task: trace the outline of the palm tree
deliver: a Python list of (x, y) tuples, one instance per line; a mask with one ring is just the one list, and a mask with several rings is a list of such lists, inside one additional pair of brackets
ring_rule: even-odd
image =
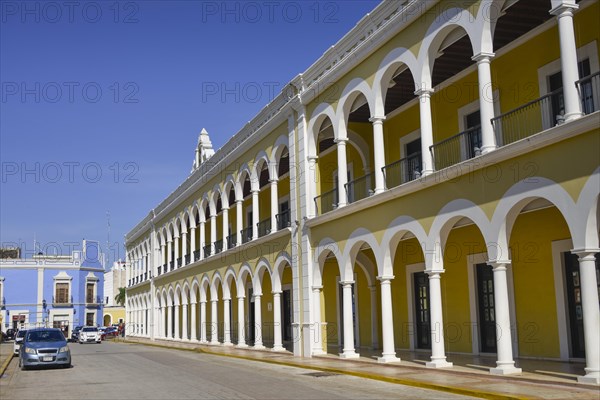
[(119, 289), (119, 293), (115, 296), (115, 299), (116, 303), (122, 306), (124, 306), (126, 298), (126, 290), (124, 287), (120, 287)]

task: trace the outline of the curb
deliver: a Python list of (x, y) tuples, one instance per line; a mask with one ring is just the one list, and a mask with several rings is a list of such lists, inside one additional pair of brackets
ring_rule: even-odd
[(126, 339), (120, 343), (144, 345), (146, 346), (194, 352), (212, 355), (246, 360), (293, 367), (354, 376), (374, 380), (426, 389), (433, 390), (462, 395), (495, 400), (526, 400), (530, 397), (477, 390), (462, 387), (445, 385), (425, 382), (402, 378), (397, 378), (379, 375), (334, 368), (335, 367), (324, 367), (308, 365), (286, 361), (255, 358), (248, 356), (215, 352), (198, 347), (194, 348), (173, 347), (161, 344), (130, 341)]
[(0, 378), (4, 375), (5, 371), (10, 363), (14, 356), (15, 355), (11, 352), (10, 354), (0, 367)]

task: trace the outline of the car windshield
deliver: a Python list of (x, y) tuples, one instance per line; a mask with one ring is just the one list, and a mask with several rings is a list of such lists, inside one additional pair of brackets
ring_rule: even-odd
[(21, 338), (25, 336), (26, 332), (25, 330), (22, 330), (18, 332), (17, 335), (18, 338)]
[(43, 342), (64, 341), (64, 337), (60, 331), (49, 331), (43, 330), (41, 331), (37, 331), (29, 332), (26, 340), (29, 342)]
[(97, 332), (98, 330), (97, 328), (93, 327), (86, 327), (81, 330), (84, 332)]

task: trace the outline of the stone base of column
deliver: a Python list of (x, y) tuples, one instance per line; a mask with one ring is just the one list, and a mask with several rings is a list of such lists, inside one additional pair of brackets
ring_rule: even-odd
[(483, 146), (481, 149), (481, 154), (486, 154), (493, 151), (498, 147), (495, 146)]
[(578, 379), (577, 377), (579, 383), (589, 384), (600, 385), (600, 373), (597, 369), (593, 369), (585, 368), (586, 374), (587, 375), (582, 376), (578, 376)]
[(315, 356), (324, 355), (327, 353), (321, 348), (313, 348), (311, 352), (312, 355)]
[(514, 362), (509, 362), (505, 363), (497, 362), (497, 367), (493, 368), (490, 368), (490, 374), (495, 375), (510, 375), (519, 374), (523, 373), (521, 368), (517, 368), (514, 366)]
[(445, 357), (437, 359), (432, 359), (432, 360), (426, 363), (426, 367), (429, 368), (449, 368), (453, 367), (453, 363), (446, 361)]
[(348, 350), (350, 351), (345, 351), (338, 356), (343, 359), (355, 359), (360, 357), (360, 354), (357, 353), (353, 350)]
[(248, 348), (249, 346), (245, 343), (239, 343), (234, 346), (237, 348)]
[(212, 345), (216, 345), (217, 346), (222, 344), (217, 340), (211, 340), (208, 344)]
[(205, 340), (199, 340), (198, 343), (203, 344), (208, 344), (209, 342)]
[(399, 362), (402, 360), (396, 356), (395, 353), (393, 354), (382, 354), (382, 356), (377, 358), (377, 362), (380, 363), (384, 363)]
[(287, 350), (284, 347), (280, 346), (274, 346), (271, 350), (271, 351), (276, 352), (284, 352)]
[(260, 344), (252, 346), (252, 349), (257, 350), (263, 350), (267, 348), (264, 346), (265, 345)]
[(225, 342), (221, 344), (223, 345), (222, 346), (230, 347), (233, 346), (233, 343), (229, 342)]
[(583, 113), (577, 112), (573, 113), (569, 113), (564, 115), (564, 121), (567, 122), (577, 119), (583, 116)]

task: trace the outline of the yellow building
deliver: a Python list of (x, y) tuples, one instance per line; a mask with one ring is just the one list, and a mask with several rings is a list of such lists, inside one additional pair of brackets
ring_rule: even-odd
[(527, 358), (583, 362), (580, 381), (600, 384), (600, 323), (598, 291), (600, 160), (599, 5), (597, 0), (474, 0), (468, 1), (388, 1), (379, 5), (215, 153), (205, 130), (200, 134), (192, 174), (125, 236), (128, 258), (127, 320), (135, 323), (137, 336), (289, 351), (307, 357), (328, 352), (352, 359), (362, 353), (378, 353), (380, 362), (400, 362), (397, 351), (426, 352), (429, 368), (452, 367), (452, 354), (489, 355), (497, 360), (491, 374), (521, 373), (515, 360)]

